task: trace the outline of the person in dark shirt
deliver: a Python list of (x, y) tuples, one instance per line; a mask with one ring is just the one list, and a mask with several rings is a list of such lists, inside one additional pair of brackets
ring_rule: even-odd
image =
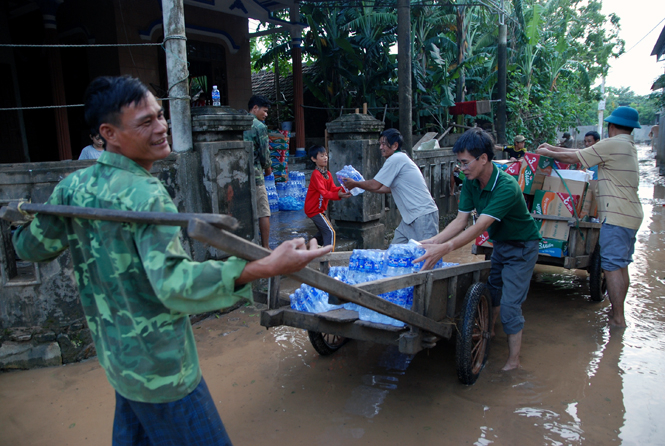
[(514, 139), (514, 145), (495, 145), (495, 148), (502, 150), (508, 155), (509, 159), (517, 160), (523, 158), (526, 151), (526, 138), (522, 135), (517, 135)]

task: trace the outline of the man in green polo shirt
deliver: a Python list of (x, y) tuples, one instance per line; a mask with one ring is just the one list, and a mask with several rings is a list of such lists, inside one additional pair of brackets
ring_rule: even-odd
[[(458, 164), (466, 176), (461, 194), (457, 218), (435, 237), (422, 241), (426, 254), (413, 262), (426, 261), (422, 269), (430, 269), (445, 255), (473, 241), (486, 230), (494, 244), (491, 260), (492, 266), (487, 284), (492, 296), (494, 311), (494, 321), (500, 313), (503, 328), (507, 335), (509, 348), (509, 357), (502, 370), (511, 370), (520, 367), (519, 358), (524, 321), (521, 306), (527, 296), (530, 281), (538, 255), (540, 235), (537, 225), (529, 213), (517, 181), (511, 176), (500, 170), (492, 162), (494, 145), (491, 136), (480, 128), (472, 128), (464, 133), (453, 146), (453, 152), (457, 154)], [(474, 225), (467, 228), (469, 214), (475, 209), (479, 216)]]

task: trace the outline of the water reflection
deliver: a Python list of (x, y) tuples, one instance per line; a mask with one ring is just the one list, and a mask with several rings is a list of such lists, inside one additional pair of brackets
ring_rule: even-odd
[(366, 374), (361, 379), (363, 384), (353, 389), (352, 394), (345, 406), (345, 411), (349, 413), (362, 416), (368, 418), (372, 418), (378, 414), (384, 401), (390, 390), (397, 390), (398, 376), (403, 375), (413, 359), (413, 355), (407, 355), (400, 353), (396, 346), (387, 346), (383, 352), (377, 363), (381, 373), (377, 374)]
[(271, 249), (274, 249), (286, 240), (290, 240), (295, 238), (302, 237), (308, 240), (318, 231), (313, 222), (305, 214), (303, 209), (298, 211), (280, 211), (272, 214), (270, 218), (270, 223), (271, 227), (269, 244)]
[(549, 444), (558, 445), (570, 444), (571, 442), (580, 443), (583, 432), (579, 424), (579, 420), (576, 415), (570, 420), (563, 420), (562, 416), (553, 411), (545, 409), (529, 407), (515, 409), (516, 414), (530, 419), (533, 418), (533, 424), (546, 430), (544, 438)]
[(665, 195), (665, 187), (649, 151), (644, 147), (640, 147), (639, 152), (640, 158), (647, 160), (640, 164), (640, 197), (643, 207), (645, 218), (638, 233), (634, 261), (630, 268), (632, 282), (626, 302), (628, 327), (623, 335), (623, 349), (619, 365), (622, 371), (623, 391), (623, 399), (625, 407), (625, 421), (620, 431), (620, 437), (625, 445), (662, 444), (665, 432), (662, 422), (662, 413), (665, 413), (665, 399), (662, 393), (663, 375), (665, 368), (665, 308), (664, 301), (665, 289), (662, 278), (665, 267), (665, 259), (661, 249), (665, 240), (665, 222), (663, 218), (663, 206)]

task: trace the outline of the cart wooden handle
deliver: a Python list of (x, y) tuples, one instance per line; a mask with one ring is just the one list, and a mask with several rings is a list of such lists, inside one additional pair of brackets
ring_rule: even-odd
[(94, 220), (102, 220), (133, 223), (177, 226), (186, 227), (193, 218), (203, 221), (217, 228), (233, 231), (239, 227), (238, 221), (233, 217), (221, 214), (181, 213), (139, 212), (73, 206), (38, 204), (25, 202), (12, 202), (0, 209), (0, 218), (10, 221), (21, 221), (25, 219), (23, 213), (35, 214), (40, 213), (64, 217)]
[[(445, 325), (417, 313), (385, 300), (371, 293), (340, 281), (308, 267), (289, 276), (309, 285), (336, 296), (346, 301), (354, 303), (442, 337), (447, 333)], [(243, 259), (251, 261), (258, 260), (269, 255), (270, 251), (224, 230), (220, 230), (201, 220), (193, 219), (190, 223), (187, 230), (190, 237)]]

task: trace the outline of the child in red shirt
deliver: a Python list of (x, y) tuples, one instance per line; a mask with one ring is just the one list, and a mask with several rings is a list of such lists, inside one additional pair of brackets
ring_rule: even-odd
[(335, 186), (330, 173), (327, 169), (328, 157), (326, 150), (323, 146), (313, 146), (308, 149), (308, 154), (316, 167), (312, 174), (305, 201), (304, 207), (305, 213), (314, 223), (318, 230), (315, 237), (321, 246), (332, 245), (334, 251), (335, 241), (335, 232), (330, 222), (325, 214), (329, 200), (337, 200), (350, 197), (351, 193), (346, 193), (342, 187)]

